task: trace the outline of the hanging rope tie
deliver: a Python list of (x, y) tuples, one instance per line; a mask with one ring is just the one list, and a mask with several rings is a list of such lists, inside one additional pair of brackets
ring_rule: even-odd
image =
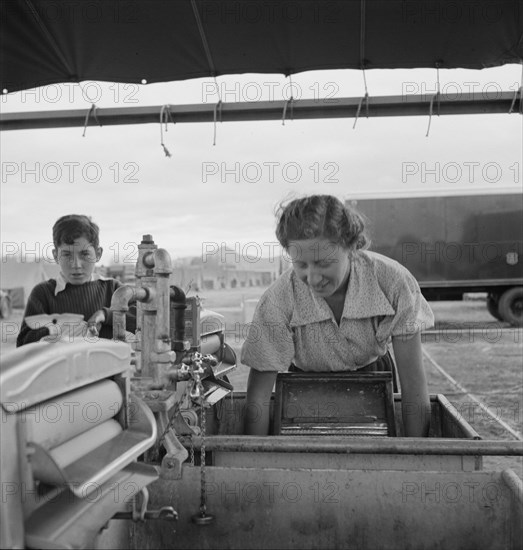
[(360, 100), (357, 110), (354, 123), (353, 125), (353, 129), (355, 129), (361, 110), (361, 109), (363, 102), (365, 102), (366, 108), (366, 117), (368, 120), (369, 114), (369, 97), (366, 79), (365, 73), (365, 69), (363, 67), (362, 71), (363, 77), (364, 82), (365, 94)]
[(365, 102), (366, 110), (366, 117), (368, 120), (369, 114), (369, 97), (365, 71), (366, 67), (365, 49), (366, 31), (366, 0), (361, 0), (360, 5), (360, 68), (361, 66), (364, 85), (365, 95), (360, 100), (357, 110), (353, 126), (353, 130), (354, 130), (360, 115), (363, 102)]
[(432, 96), (430, 101), (429, 118), (428, 126), (426, 136), (427, 138), (429, 135), (431, 124), (431, 120), (433, 113), (433, 107), (434, 101), (438, 95), (437, 93), (436, 95)]
[(285, 103), (284, 105), (282, 119), (282, 125), (285, 125), (286, 113), (288, 108), (290, 107), (290, 111), (291, 115), (290, 116), (290, 120), (293, 120), (293, 106), (294, 98), (291, 96)]
[(513, 99), (509, 110), (509, 114), (512, 114), (516, 102), (519, 95), (519, 114), (523, 114), (523, 64), (522, 62), (522, 66), (521, 83), (519, 89), (515, 90)]
[(99, 121), (96, 113), (97, 109), (97, 106), (93, 103), (90, 108), (86, 115), (82, 137), (85, 137), (88, 124), (91, 114), (92, 114), (97, 124), (101, 127), (102, 125)]
[(522, 63), (522, 71), (520, 85), (519, 94), (520, 98), (519, 107), (519, 112), (522, 116), (523, 114), (523, 61)]
[(433, 109), (434, 101), (438, 102), (437, 103), (437, 116), (441, 115), (440, 114), (440, 88), (439, 67), (439, 63), (436, 64), (437, 74), (437, 91), (435, 95), (431, 97), (430, 103), (429, 114), (429, 119), (426, 137), (428, 137), (430, 132), (431, 122), (432, 117), (433, 113)]
[(170, 158), (172, 155), (167, 148), (164, 143), (163, 136), (163, 124), (165, 124), (165, 132), (169, 131), (168, 130), (168, 124), (169, 118), (173, 124), (175, 124), (170, 111), (171, 105), (163, 105), (160, 112), (160, 123), (161, 141), (161, 145), (164, 151), (166, 157)]
[(214, 79), (217, 89), (219, 100), (214, 109), (214, 129), (213, 146), (216, 146), (216, 132), (217, 112), (220, 111), (220, 123), (221, 121), (221, 113), (222, 101), (216, 79), (217, 71), (215, 67), (208, 41), (203, 27), (203, 23), (195, 0), (191, 0), (191, 4), (203, 47), (207, 60), (210, 72)]
[(218, 115), (219, 113), (219, 122), (222, 122), (222, 101), (220, 98), (218, 102), (214, 107), (214, 129), (213, 142), (213, 146), (217, 145), (216, 144), (217, 125)]
[(285, 125), (286, 114), (289, 107), (290, 107), (290, 120), (293, 120), (293, 105), (294, 101), (293, 94), (293, 86), (291, 74), (289, 74), (289, 78), (291, 94), (289, 98), (285, 103), (283, 108), (282, 119), (282, 125)]
[(218, 98), (218, 102), (214, 108), (214, 127), (213, 142), (213, 146), (217, 145), (216, 144), (217, 128), (217, 117), (219, 113), (219, 122), (222, 123), (222, 105), (223, 105), (221, 96), (220, 89), (217, 82), (216, 76), (214, 76), (214, 82), (216, 87), (216, 91)]
[(514, 91), (514, 94), (509, 111), (509, 114), (513, 114), (514, 108), (519, 95), (520, 99), (519, 112), (521, 115), (522, 111), (522, 104), (521, 100), (522, 92), (522, 88), (520, 85), (520, 88)]

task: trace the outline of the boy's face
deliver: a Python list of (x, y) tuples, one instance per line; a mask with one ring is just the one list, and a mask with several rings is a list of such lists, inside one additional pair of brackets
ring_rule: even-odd
[(74, 240), (74, 244), (61, 244), (57, 249), (53, 249), (53, 255), (55, 260), (60, 266), (62, 275), (67, 282), (74, 285), (80, 285), (90, 281), (96, 263), (100, 258), (103, 252), (102, 248), (95, 249), (93, 246), (85, 237), (82, 236)]

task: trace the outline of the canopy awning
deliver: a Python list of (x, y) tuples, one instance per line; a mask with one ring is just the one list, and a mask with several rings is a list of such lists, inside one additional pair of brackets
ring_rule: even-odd
[(288, 75), (304, 71), (329, 69), (458, 68), (479, 69), (511, 63), (521, 63), (523, 59), (523, 5), (521, 0), (173, 0), (6, 0), (1, 3), (1, 28), (0, 89), (10, 92), (63, 82), (100, 81), (139, 83), (163, 82), (240, 73), (278, 73)]

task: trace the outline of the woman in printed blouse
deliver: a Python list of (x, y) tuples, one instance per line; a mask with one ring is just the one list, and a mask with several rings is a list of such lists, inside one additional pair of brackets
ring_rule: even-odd
[(292, 268), (281, 275), (266, 291), (259, 302), (242, 351), (242, 363), (250, 367), (247, 391), (245, 434), (266, 436), (269, 432), (269, 403), (277, 373), (291, 370), (322, 372), (394, 370), (388, 349), (391, 342), (401, 388), (404, 435), (414, 437), (427, 437), (430, 420), (430, 402), (422, 360), (420, 331), (433, 325), (433, 314), (412, 274), (399, 263), (382, 255), (364, 250), (368, 246), (362, 216), (331, 195), (314, 195), (294, 200), (279, 210), (276, 236), (292, 261)]

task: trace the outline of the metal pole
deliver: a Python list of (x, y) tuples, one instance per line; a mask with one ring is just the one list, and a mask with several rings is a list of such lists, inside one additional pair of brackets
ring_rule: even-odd
[[(464, 93), (457, 97), (449, 98), (443, 94), (438, 98), (438, 107), (434, 115), (487, 114), (496, 114), (521, 113), (522, 98), (511, 91), (497, 93), (495, 99), (472, 93)], [(67, 110), (5, 113), (0, 116), (0, 130), (7, 130), (70, 127), (85, 127), (86, 109), (81, 110)], [(379, 96), (368, 98), (368, 107), (360, 117), (421, 116), (429, 116), (432, 94), (421, 95)], [(292, 100), (292, 119), (355, 118), (362, 98), (348, 98), (312, 99)], [(220, 118), (221, 122), (245, 121), (282, 120), (288, 101), (261, 101), (251, 102), (221, 103)], [(101, 108), (97, 109), (97, 121), (103, 126), (130, 124), (158, 123), (162, 106), (146, 106), (148, 107)], [(187, 105), (170, 105), (168, 111), (172, 120), (176, 123), (213, 122), (215, 118), (215, 104), (189, 104)]]

